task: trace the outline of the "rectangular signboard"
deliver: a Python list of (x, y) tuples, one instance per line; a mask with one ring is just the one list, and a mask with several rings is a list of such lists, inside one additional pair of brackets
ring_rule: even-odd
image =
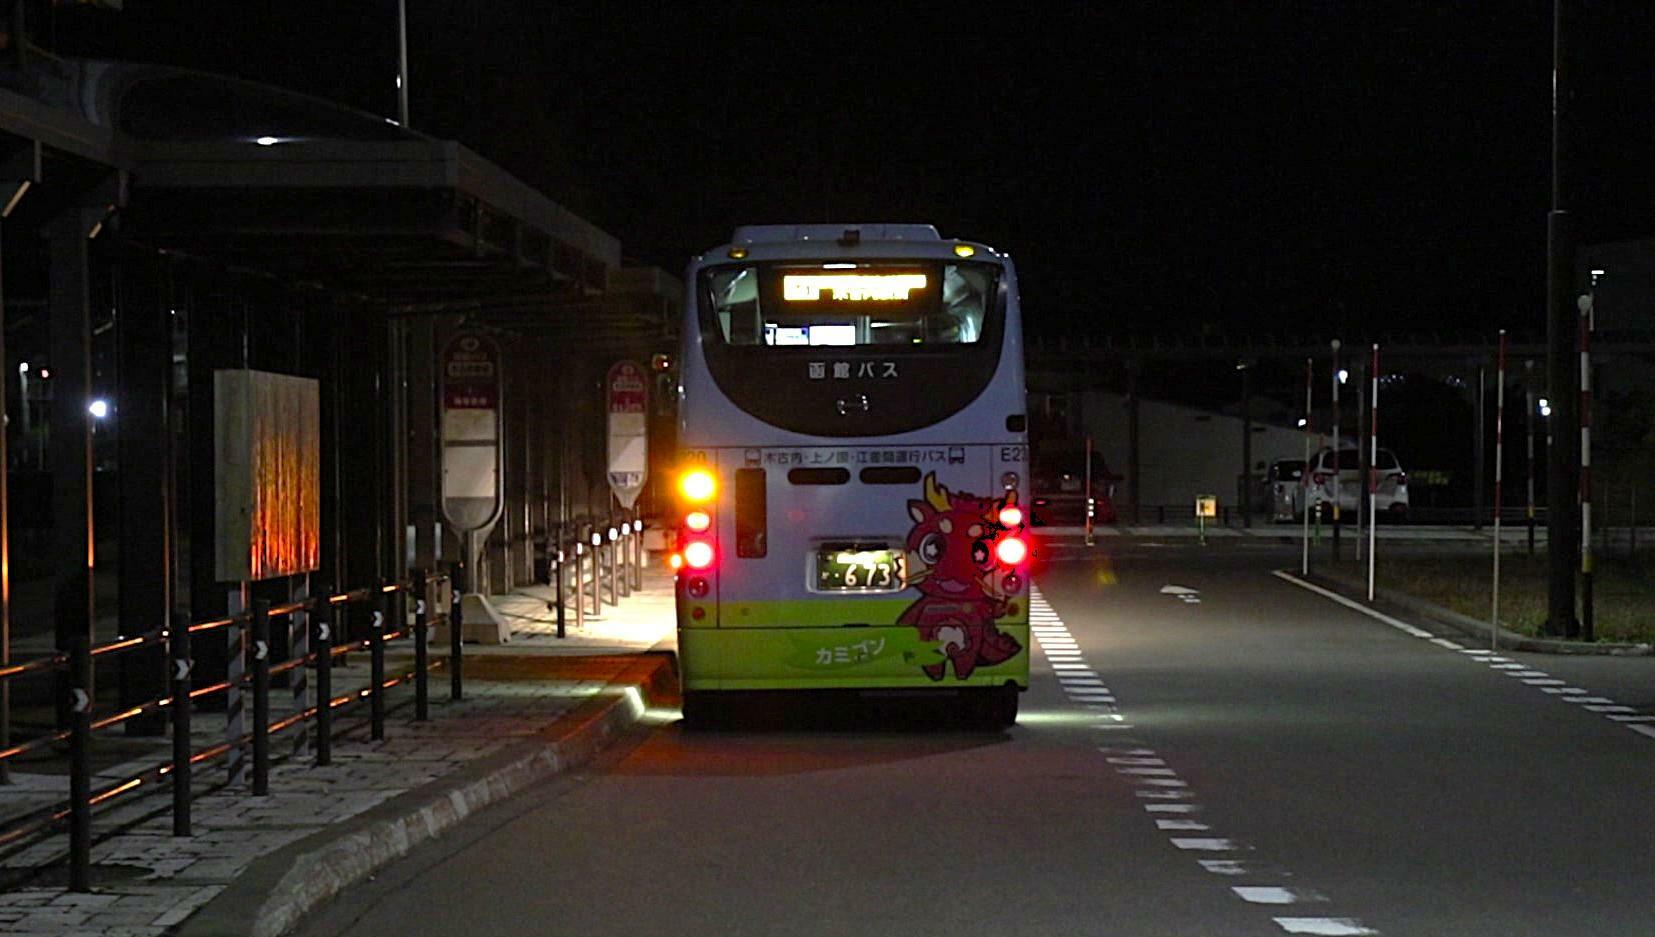
[(320, 445), (319, 384), (313, 379), (248, 370), (219, 370), (214, 373), (216, 518), (215, 575), (220, 582), (255, 581), (316, 570), (320, 564)]

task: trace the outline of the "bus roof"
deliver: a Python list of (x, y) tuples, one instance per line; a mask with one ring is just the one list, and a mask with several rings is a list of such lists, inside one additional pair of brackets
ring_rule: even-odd
[(856, 231), (861, 241), (940, 241), (941, 237), (936, 228), (927, 224), (863, 223), (842, 224), (782, 225), (752, 225), (738, 227), (732, 235), (731, 244), (786, 243), (804, 241), (821, 241), (836, 242), (851, 231)]

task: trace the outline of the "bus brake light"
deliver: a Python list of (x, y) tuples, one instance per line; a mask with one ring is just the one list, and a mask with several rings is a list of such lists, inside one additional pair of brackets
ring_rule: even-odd
[(1022, 563), (1027, 557), (1027, 546), (1021, 538), (1013, 536), (1004, 538), (997, 543), (995, 549), (997, 559), (1006, 566), (1016, 566)]
[(706, 570), (713, 565), (715, 558), (715, 553), (711, 544), (705, 541), (693, 541), (686, 545), (683, 551), (684, 564), (691, 569), (698, 570)]

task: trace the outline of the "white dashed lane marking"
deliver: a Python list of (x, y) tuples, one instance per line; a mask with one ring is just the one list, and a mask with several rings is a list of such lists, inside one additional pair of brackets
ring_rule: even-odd
[(1546, 672), (1485, 650), (1469, 648), (1450, 640), (1434, 636), (1416, 627), (1386, 615), (1353, 600), (1303, 580), (1283, 570), (1273, 573), (1277, 578), (1325, 597), (1413, 636), (1423, 638), (1434, 644), (1463, 653), (1467, 658), (1563, 701), (1580, 705), (1588, 711), (1600, 714), (1642, 735), (1655, 738), (1655, 729), (1644, 722), (1655, 722), (1655, 716), (1649, 716), (1632, 707), (1619, 704), (1607, 697), (1589, 696), (1587, 690), (1567, 685), (1568, 681), (1552, 677)]
[(1364, 926), (1357, 920), (1349, 918), (1292, 918), (1276, 917), (1275, 922), (1290, 934), (1324, 935), (1322, 937), (1361, 937), (1361, 935), (1374, 935), (1380, 932)]
[[(1203, 811), (1190, 787), (1154, 749), (1136, 745), (1101, 746), (1098, 750), (1121, 778), (1131, 784), (1134, 794), (1174, 848), (1194, 854), (1249, 853), (1252, 847), (1219, 835), (1196, 836), (1171, 834), (1214, 833), (1207, 820), (1195, 818)], [(1032, 629), (1036, 642), (1070, 702), (1098, 715), (1094, 729), (1130, 729), (1116, 706), (1116, 698), (1100, 676), (1087, 666), (1076, 643), (1037, 589), (1031, 593), (1031, 614), (1042, 624)], [(1231, 892), (1247, 904), (1279, 906), (1328, 902), (1326, 897), (1309, 889), (1249, 884), (1233, 886)], [(1197, 859), (1207, 872), (1234, 878), (1269, 879), (1292, 878), (1291, 874), (1275, 866), (1232, 858), (1214, 859)], [(1351, 918), (1271, 918), (1288, 933), (1378, 934)], [(1319, 930), (1302, 928), (1348, 925), (1356, 930)]]
[(1328, 900), (1324, 895), (1309, 889), (1290, 888), (1271, 886), (1234, 886), (1231, 890), (1244, 900), (1254, 903), (1277, 905), (1285, 905), (1303, 903), (1322, 903)]
[(1155, 821), (1158, 829), (1163, 830), (1186, 831), (1206, 831), (1211, 830), (1209, 826), (1198, 821), (1185, 819), (1163, 819), (1159, 818)]

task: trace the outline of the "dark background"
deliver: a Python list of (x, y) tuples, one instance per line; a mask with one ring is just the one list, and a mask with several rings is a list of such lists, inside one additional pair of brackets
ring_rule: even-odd
[[(1545, 217), (1549, 202), (1551, 3), (1115, 3), (1014, 5), (566, 4), (532, 0), (408, 0), (413, 127), (463, 141), (619, 236), (630, 256), (674, 270), (743, 222), (917, 220), (1012, 251), (1020, 263), (1031, 331), (1047, 334), (1195, 331), (1379, 335), (1419, 329), (1543, 333)], [(52, 12), (40, 38), (62, 52), (174, 63), (287, 86), (385, 115), (395, 115), (395, 1), (129, 2), (123, 13), (71, 7)], [(1592, 238), (1642, 234), (1655, 191), (1648, 168), (1655, 153), (1655, 19), (1647, 2), (1578, 2), (1581, 210)]]

